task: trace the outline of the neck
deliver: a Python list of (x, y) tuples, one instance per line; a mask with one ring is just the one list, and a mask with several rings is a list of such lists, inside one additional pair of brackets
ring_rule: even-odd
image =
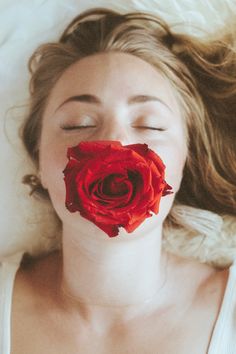
[(64, 224), (63, 231), (62, 263), (61, 280), (60, 288), (67, 300), (74, 304), (81, 306), (87, 310), (96, 308), (110, 310), (117, 312), (122, 313), (147, 306), (156, 298), (161, 290), (165, 280), (166, 272), (166, 259), (164, 255), (161, 256), (161, 228), (156, 228), (154, 232), (148, 234), (144, 237), (136, 236), (132, 237), (124, 232), (124, 234), (115, 238), (101, 238), (86, 234), (80, 231), (76, 233), (72, 228)]

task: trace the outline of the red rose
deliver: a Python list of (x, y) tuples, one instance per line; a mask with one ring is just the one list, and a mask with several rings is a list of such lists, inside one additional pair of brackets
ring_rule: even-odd
[(149, 149), (147, 144), (136, 144), (123, 146), (119, 141), (83, 141), (74, 147), (68, 148), (67, 155), (69, 161), (63, 172), (66, 188), (66, 207), (71, 212), (79, 211), (82, 216), (94, 223), (111, 237), (117, 236), (119, 231), (119, 227), (123, 227), (129, 233), (133, 231), (148, 217), (152, 216), (151, 211), (157, 214), (159, 210), (160, 197), (174, 192), (169, 190), (173, 188), (167, 184), (164, 179), (164, 174), (165, 166), (159, 156), (153, 151)]

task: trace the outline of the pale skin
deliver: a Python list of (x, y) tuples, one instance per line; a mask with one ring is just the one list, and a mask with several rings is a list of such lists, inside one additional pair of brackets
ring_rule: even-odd
[[(229, 271), (217, 271), (209, 266), (166, 254), (161, 248), (163, 223), (170, 210), (180, 185), (187, 154), (185, 123), (180, 106), (169, 83), (150, 64), (129, 54), (111, 53), (91, 56), (80, 60), (64, 72), (51, 93), (43, 118), (43, 125), (40, 143), (40, 173), (43, 184), (48, 190), (54, 207), (63, 223), (63, 242), (62, 253), (56, 252), (34, 263), (26, 269), (20, 269), (17, 273), (14, 291), (12, 315), (12, 354), (70, 353), (107, 354), (114, 353), (141, 354), (148, 353), (173, 354), (206, 353), (223, 297)], [(68, 147), (78, 144), (82, 140), (119, 140), (124, 144), (145, 143), (161, 157), (166, 166), (166, 180), (173, 188), (174, 193), (161, 199), (159, 214), (148, 219), (132, 233), (128, 234), (121, 228), (118, 237), (110, 238), (92, 223), (84, 219), (77, 213), (70, 213), (65, 207), (65, 189), (62, 171), (67, 163), (66, 152)], [(64, 127), (82, 125), (86, 127), (69, 130)]]

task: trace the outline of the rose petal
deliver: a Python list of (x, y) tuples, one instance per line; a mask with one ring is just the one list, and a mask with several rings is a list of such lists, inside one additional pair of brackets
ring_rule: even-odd
[(119, 227), (124, 227), (127, 232), (131, 232), (137, 228), (145, 219), (152, 216), (151, 212), (157, 214), (159, 211), (159, 206), (161, 197), (172, 193), (172, 187), (166, 183), (164, 178), (165, 172), (165, 166), (160, 157), (145, 144), (135, 144), (123, 146), (117, 141), (88, 141), (80, 143), (76, 146), (68, 148), (67, 155), (69, 160), (63, 172), (66, 189), (66, 206), (70, 212), (79, 211), (82, 216), (94, 223), (111, 237), (117, 236)]

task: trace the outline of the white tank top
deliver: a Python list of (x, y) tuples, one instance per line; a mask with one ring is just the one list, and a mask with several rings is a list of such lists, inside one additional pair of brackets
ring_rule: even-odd
[[(236, 262), (230, 267), (228, 281), (219, 315), (214, 329), (209, 349), (207, 354), (236, 354)], [(22, 253), (21, 253), (2, 261), (0, 264), (0, 354), (10, 354), (11, 336), (10, 328), (11, 322), (11, 310), (13, 289), (15, 276), (20, 264), (22, 257)]]

